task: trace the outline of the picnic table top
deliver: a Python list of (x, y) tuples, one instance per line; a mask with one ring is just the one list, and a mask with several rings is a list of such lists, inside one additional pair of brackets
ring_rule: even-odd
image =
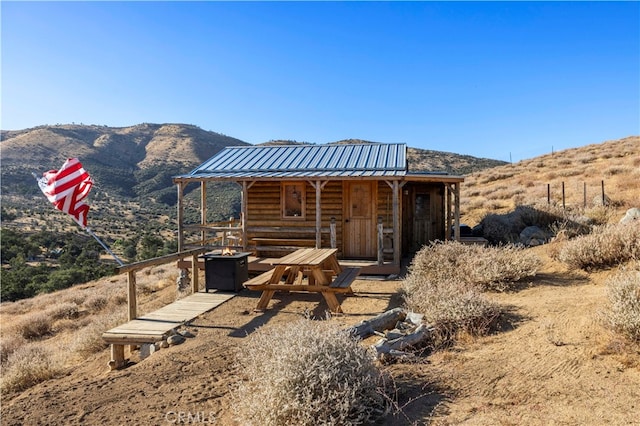
[(295, 251), (279, 259), (275, 259), (270, 263), (273, 265), (289, 265), (293, 266), (300, 265), (317, 266), (322, 264), (337, 253), (337, 249), (326, 249), (304, 248)]

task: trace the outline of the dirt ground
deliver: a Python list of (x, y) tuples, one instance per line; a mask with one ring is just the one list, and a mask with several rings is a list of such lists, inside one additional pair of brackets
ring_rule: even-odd
[[(484, 337), (463, 339), (454, 347), (439, 351), (410, 363), (398, 363), (388, 366), (395, 380), (399, 409), (381, 421), (380, 425), (462, 424), (469, 425), (563, 425), (640, 424), (640, 353), (609, 334), (599, 323), (598, 316), (605, 302), (605, 280), (609, 272), (593, 274), (568, 271), (546, 257), (546, 265), (538, 276), (511, 292), (491, 295), (508, 309), (501, 319), (499, 331)], [(62, 377), (38, 385), (20, 394), (3, 396), (1, 412), (3, 425), (85, 425), (208, 424), (233, 425), (234, 408), (229, 397), (229, 387), (238, 377), (233, 355), (257, 328), (289, 321), (308, 314), (323, 318), (326, 305), (319, 294), (275, 294), (268, 310), (262, 313), (253, 312), (259, 293), (244, 291), (233, 299), (195, 320), (190, 328), (197, 335), (183, 344), (161, 350), (139, 363), (134, 353), (132, 364), (123, 370), (108, 372), (109, 353), (105, 350)], [(349, 326), (400, 304), (398, 280), (359, 280), (354, 283), (355, 295), (341, 298), (345, 314), (330, 319)]]

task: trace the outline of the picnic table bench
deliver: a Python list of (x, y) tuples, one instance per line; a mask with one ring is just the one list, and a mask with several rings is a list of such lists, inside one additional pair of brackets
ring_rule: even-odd
[(352, 293), (351, 285), (360, 272), (360, 268), (354, 267), (342, 269), (336, 257), (337, 249), (300, 249), (279, 259), (275, 259), (271, 262), (274, 268), (260, 275), (245, 282), (244, 286), (251, 290), (263, 291), (256, 309), (264, 311), (276, 291), (299, 292), (318, 292), (322, 294), (332, 312), (343, 312), (336, 297), (336, 293)]

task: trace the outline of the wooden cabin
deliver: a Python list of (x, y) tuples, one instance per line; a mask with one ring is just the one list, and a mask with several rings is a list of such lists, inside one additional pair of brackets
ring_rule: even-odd
[[(459, 196), (463, 177), (436, 172), (412, 172), (408, 169), (406, 144), (366, 144), (288, 145), (227, 147), (188, 174), (173, 177), (178, 189), (178, 229), (179, 251), (205, 245), (211, 240), (210, 232), (221, 233), (221, 227), (206, 223), (207, 182), (236, 182), (241, 192), (241, 212), (236, 231), (239, 250), (253, 252), (258, 257), (280, 257), (300, 247), (337, 248), (340, 260), (368, 261), (370, 265), (364, 272), (387, 274), (400, 272), (401, 258), (412, 254), (431, 241), (451, 238), (451, 229), (456, 230), (453, 238), (459, 239)], [(185, 224), (183, 195), (186, 184), (199, 182), (201, 190), (200, 211), (201, 223)]]

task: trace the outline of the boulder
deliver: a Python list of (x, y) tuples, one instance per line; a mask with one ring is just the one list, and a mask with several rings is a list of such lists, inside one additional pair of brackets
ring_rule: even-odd
[(630, 208), (626, 213), (624, 217), (620, 220), (620, 223), (624, 223), (629, 222), (635, 220), (640, 220), (640, 208)]
[(519, 236), (520, 243), (528, 247), (540, 245), (545, 243), (551, 236), (548, 232), (544, 230), (537, 226), (528, 226), (522, 230)]
[(176, 335), (172, 335), (167, 338), (167, 343), (171, 346), (172, 346), (184, 343), (186, 339), (185, 337), (179, 334), (174, 334)]

